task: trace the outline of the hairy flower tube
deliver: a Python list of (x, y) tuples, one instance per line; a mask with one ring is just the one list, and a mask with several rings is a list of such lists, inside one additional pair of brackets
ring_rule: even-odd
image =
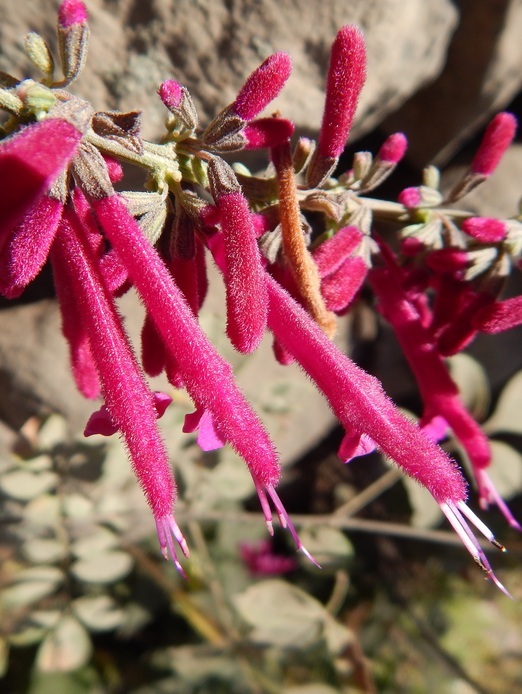
[[(188, 89), (168, 78), (157, 91), (168, 111), (164, 139), (157, 145), (141, 138), (139, 112), (98, 111), (65, 90), (85, 65), (89, 35), (85, 5), (78, 0), (65, 0), (60, 7), (57, 28), (62, 76), (54, 79), (53, 59), (34, 58), (44, 74), (40, 82), (5, 77), (7, 87), (0, 90), (0, 103), (10, 115), (0, 134), (0, 291), (8, 298), (18, 297), (50, 258), (74, 380), (85, 397), (102, 400), (87, 423), (85, 433), (119, 434), (155, 519), (161, 551), (183, 573), (177, 547), (188, 556), (187, 545), (173, 515), (177, 487), (157, 422), (171, 398), (151, 391), (145, 375), (165, 374), (174, 388), (185, 388), (195, 408), (184, 420), (183, 432), (195, 433), (203, 451), (229, 444), (246, 462), (270, 533), (274, 511), (301, 551), (311, 559), (276, 491), (281, 471), (276, 449), (264, 426), (237, 385), (231, 369), (200, 327), (199, 314), (208, 289), (207, 260), (211, 256), (223, 276), (226, 296), (226, 335), (238, 352), (255, 351), (267, 329), (274, 335), (274, 353), (281, 363), (297, 362), (323, 393), (346, 432), (339, 453), (344, 462), (377, 448), (431, 493), (475, 561), (502, 590), (470, 525), (500, 547), (487, 527), (466, 506), (466, 483), (457, 465), (436, 445), (449, 426), (464, 444), (474, 465), (482, 501), (499, 505), (513, 527), (519, 527), (488, 478), (489, 448), (484, 433), (463, 407), (442, 357), (463, 348), (479, 330), (496, 332), (520, 322), (520, 297), (503, 300), (500, 294), (506, 273), (521, 264), (520, 219), (497, 220), (444, 209), (433, 171), (426, 173), (421, 184), (406, 188), (395, 203), (366, 197), (394, 169), (406, 152), (407, 140), (401, 132), (389, 136), (376, 155), (356, 153), (352, 170), (335, 179), (332, 175), (349, 133), (365, 77), (366, 55), (363, 35), (356, 26), (343, 27), (334, 41), (328, 74), (324, 112), (317, 145), (303, 137), (292, 147), (293, 123), (279, 116), (258, 117), (290, 77), (291, 61), (285, 52), (275, 52), (249, 76), (235, 99), (203, 128)], [(377, 299), (381, 313), (393, 327), (418, 380), (425, 407), (420, 427), (404, 417), (384, 392), (379, 381), (360, 368), (333, 344), (337, 316), (352, 308), (360, 295)], [(470, 169), (475, 181), (490, 174), (513, 136), (514, 119), (505, 113), (492, 124)], [(130, 344), (115, 300), (132, 287), (138, 292), (146, 312), (141, 338), (141, 365)], [(251, 148), (266, 148), (269, 167), (259, 174), (225, 162), (221, 154)], [(114, 191), (115, 180), (124, 188), (123, 164), (147, 171), (146, 191)], [(390, 224), (398, 242), (378, 245), (379, 222)], [(280, 571), (283, 565), (270, 559), (256, 564), (261, 570)]]

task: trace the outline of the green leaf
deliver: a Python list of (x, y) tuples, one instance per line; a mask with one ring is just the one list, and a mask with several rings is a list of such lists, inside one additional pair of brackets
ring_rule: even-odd
[(91, 500), (80, 494), (69, 494), (64, 499), (64, 504), (63, 504), (65, 513), (69, 518), (76, 519), (84, 519), (92, 517), (93, 507), (93, 503)]
[(501, 497), (508, 499), (518, 494), (522, 491), (522, 455), (512, 447), (500, 441), (490, 441), (492, 456), (491, 466), (488, 470), (488, 474), (495, 486)]
[(487, 434), (495, 434), (503, 432), (522, 435), (522, 418), (520, 414), (522, 411), (522, 371), (520, 371), (507, 383), (500, 396), (496, 408), (492, 416), (482, 425)]
[(244, 464), (240, 459), (233, 456), (228, 456), (209, 473), (209, 480), (212, 488), (218, 495), (221, 499), (236, 500), (242, 500), (251, 495), (253, 491), (252, 479), (247, 470)]
[(342, 565), (346, 565), (347, 560), (353, 555), (353, 549), (351, 543), (340, 530), (325, 526), (309, 529), (305, 529), (300, 534), (301, 541), (306, 548), (320, 565), (325, 568), (334, 568)]
[(8, 609), (27, 606), (53, 593), (64, 578), (63, 573), (58, 569), (54, 567), (35, 567), (20, 572), (16, 575), (12, 584), (0, 592), (0, 604)]
[(63, 416), (56, 414), (51, 414), (45, 421), (39, 429), (37, 437), (39, 448), (45, 450), (51, 450), (66, 440), (67, 436), (67, 422)]
[(490, 392), (489, 381), (485, 370), (481, 364), (475, 359), (466, 353), (460, 353), (448, 358), (449, 366), (452, 377), (458, 387), (463, 402), (477, 420), (482, 420), (487, 414), (490, 402)]
[(34, 645), (40, 643), (52, 627), (53, 629), (62, 616), (62, 612), (55, 610), (37, 610), (29, 613), (24, 620), (16, 624), (15, 630), (9, 634), (9, 640), (12, 645), (20, 647), (24, 647)]
[(118, 628), (125, 620), (125, 613), (117, 604), (113, 599), (106, 595), (98, 596), (86, 596), (76, 599), (72, 604), (73, 610), (80, 621), (91, 631), (109, 631)]
[(43, 672), (66, 672), (76, 670), (85, 665), (90, 659), (92, 648), (90, 637), (82, 625), (73, 617), (66, 615), (46, 637), (39, 648), (36, 659), (37, 668)]
[(101, 526), (96, 526), (92, 534), (87, 537), (82, 538), (75, 541), (72, 546), (72, 553), (79, 558), (88, 558), (99, 554), (118, 546), (121, 543), (119, 537), (109, 530)]
[(61, 518), (60, 502), (56, 495), (45, 494), (32, 500), (25, 508), (24, 513), (26, 522), (32, 523), (40, 527), (52, 527), (59, 523)]
[(9, 497), (21, 501), (28, 501), (42, 495), (56, 487), (59, 478), (55, 473), (46, 471), (39, 473), (35, 473), (25, 470), (17, 469), (4, 474), (0, 480), (0, 488), (3, 493)]
[(65, 544), (55, 539), (41, 538), (35, 538), (27, 541), (22, 545), (22, 550), (26, 558), (32, 563), (39, 564), (53, 563), (65, 557), (67, 553), (67, 548)]
[(329, 616), (325, 609), (319, 602), (297, 587), (278, 579), (256, 583), (234, 599), (235, 605), (242, 618), (253, 628), (249, 639), (256, 643), (282, 647), (302, 648), (314, 645), (322, 639), (324, 623)]
[(127, 576), (133, 566), (133, 560), (129, 555), (121, 551), (113, 551), (83, 558), (74, 563), (71, 569), (72, 574), (79, 580), (89, 583), (109, 584), (117, 581)]

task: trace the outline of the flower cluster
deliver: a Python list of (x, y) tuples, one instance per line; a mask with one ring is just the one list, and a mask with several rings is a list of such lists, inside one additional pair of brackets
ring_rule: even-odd
[[(495, 117), (468, 172), (444, 201), (438, 190), (436, 170), (429, 167), (422, 186), (403, 190), (397, 203), (384, 203), (367, 195), (394, 170), (408, 146), (403, 133), (390, 135), (374, 158), (367, 152), (356, 153), (352, 169), (333, 178), (353, 120), (366, 69), (365, 41), (359, 29), (350, 25), (340, 29), (332, 48), (323, 118), (317, 144), (303, 137), (292, 146), (293, 124), (278, 115), (259, 117), (291, 75), (291, 60), (285, 53), (275, 53), (250, 75), (235, 99), (203, 130), (188, 90), (174, 80), (164, 81), (157, 93), (168, 110), (166, 135), (159, 145), (140, 138), (140, 112), (97, 111), (67, 90), (85, 64), (89, 36), (86, 8), (80, 0), (63, 0), (57, 15), (62, 76), (56, 77), (52, 54), (42, 38), (31, 33), (26, 41), (27, 53), (42, 74), (40, 82), (1, 74), (0, 105), (9, 115), (0, 132), (0, 292), (9, 299), (19, 295), (50, 258), (75, 382), (86, 398), (103, 398), (103, 405), (90, 419), (85, 434), (119, 432), (156, 521), (161, 549), (183, 573), (175, 543), (188, 556), (188, 548), (172, 513), (177, 490), (157, 421), (169, 403), (168, 397), (151, 391), (146, 377), (165, 372), (172, 386), (186, 389), (196, 410), (185, 418), (184, 432), (198, 431), (198, 442), (206, 451), (229, 443), (248, 464), (270, 533), (273, 506), (282, 525), (290, 530), (298, 548), (307, 554), (277, 494), (280, 469), (275, 445), (235, 382), (232, 371), (203, 333), (197, 318), (207, 291), (206, 261), (211, 257), (222, 274), (226, 289), (227, 336), (242, 354), (255, 351), (266, 329), (274, 335), (274, 356), (284, 365), (296, 361), (322, 391), (346, 432), (339, 453), (344, 462), (377, 448), (431, 493), (477, 563), (503, 590), (469, 524), (499, 546), (489, 529), (466, 507), (466, 484), (458, 466), (438, 445), (449, 429), (460, 440), (472, 463), (482, 504), (497, 503), (513, 527), (520, 528), (486, 475), (491, 456), (486, 436), (463, 405), (444, 358), (463, 349), (479, 331), (495, 333), (522, 322), (521, 298), (498, 300), (505, 276), (520, 260), (522, 222), (472, 217), (449, 206), (490, 175), (515, 134), (515, 121), (509, 113)], [(392, 326), (417, 379), (425, 410), (418, 425), (401, 414), (376, 380), (351, 361), (332, 342), (337, 316), (349, 310), (364, 285), (372, 289), (378, 310)], [(133, 286), (146, 308), (141, 355), (133, 353), (115, 300)], [(267, 149), (271, 166), (259, 176), (225, 162), (222, 154), (252, 148)], [(122, 177), (122, 162), (141, 166), (148, 171), (147, 192), (116, 192), (112, 185)], [(376, 229), (382, 217), (395, 224), (398, 232), (394, 241), (381, 239)], [(320, 220), (312, 229), (306, 215), (312, 210)]]

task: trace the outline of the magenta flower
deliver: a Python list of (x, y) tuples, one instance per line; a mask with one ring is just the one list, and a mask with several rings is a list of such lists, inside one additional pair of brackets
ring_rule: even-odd
[(321, 280), (321, 291), (327, 308), (332, 311), (338, 313), (345, 311), (350, 305), (361, 287), (369, 269), (362, 258), (353, 254), (360, 245), (364, 235), (357, 227), (349, 226), (340, 229), (336, 234), (318, 246), (313, 252), (313, 257), (318, 269)]
[[(491, 451), (487, 437), (461, 401), (458, 389), (451, 377), (445, 362), (432, 335), (431, 330), (423, 324), (423, 320), (414, 301), (409, 298), (408, 293), (401, 285), (401, 271), (398, 267), (386, 269), (375, 269), (370, 272), (370, 280), (379, 302), (378, 308), (392, 326), (406, 358), (415, 376), (423, 402), (424, 410), (421, 422), (428, 425), (441, 417), (447, 423), (468, 454), (478, 486), (480, 498), (484, 504), (498, 503), (499, 497), (485, 471), (491, 462)], [(501, 500), (499, 506), (510, 524), (517, 529), (522, 529)]]
[(522, 296), (520, 295), (497, 302), (491, 302), (479, 310), (474, 317), (472, 321), (474, 326), (482, 332), (489, 334), (494, 334), (505, 331), (522, 324)]
[(358, 367), (339, 351), (297, 303), (271, 278), (267, 277), (269, 300), (268, 324), (277, 339), (287, 351), (291, 353), (326, 396), (335, 414), (350, 435), (352, 451), (370, 444), (368, 436), (383, 453), (393, 459), (406, 474), (425, 486), (439, 504), (473, 558), (503, 591), (507, 592), (494, 575), (485, 555), (465, 520), (467, 519), (494, 544), (498, 545), (491, 532), (466, 506), (466, 484), (455, 463), (427, 436), (414, 424), (403, 416), (385, 395), (379, 382)]
[(325, 106), (317, 147), (318, 153), (324, 158), (338, 158), (343, 151), (353, 122), (360, 94), (366, 78), (366, 51), (364, 37), (360, 29), (352, 24), (340, 29), (332, 46), (327, 80)]
[(80, 0), (63, 0), (60, 5), (58, 11), (58, 20), (60, 27), (67, 28), (75, 24), (85, 24), (87, 21), (87, 11), (84, 3)]
[(267, 303), (267, 296), (261, 257), (257, 243), (257, 235), (248, 204), (231, 169), (222, 160), (212, 160), (209, 164), (209, 181), (219, 216), (219, 222), (223, 240), (227, 314), (227, 335), (234, 346), (239, 352), (247, 353), (257, 349), (266, 327)]
[(294, 558), (282, 555), (278, 555), (273, 552), (272, 545), (270, 540), (263, 540), (254, 545), (244, 543), (240, 545), (240, 554), (251, 575), (256, 576), (281, 575), (294, 570), (298, 567)]
[[(88, 437), (96, 434), (106, 436), (110, 436), (117, 432), (120, 428), (114, 422), (106, 405), (102, 405), (99, 409), (92, 414), (89, 419), (84, 430), (84, 436)], [(156, 411), (157, 418), (161, 418), (172, 401), (172, 398), (167, 394), (160, 391), (156, 391), (152, 393), (154, 407)]]
[(25, 288), (40, 272), (46, 260), (61, 218), (63, 207), (63, 202), (49, 194), (40, 198), (35, 204), (24, 216), (20, 223), (13, 229), (0, 254), (0, 291), (6, 298), (17, 298)]
[(507, 231), (507, 227), (505, 223), (500, 220), (495, 218), (479, 217), (470, 217), (462, 222), (461, 229), (470, 236), (482, 243), (494, 243), (502, 241), (506, 237)]
[(283, 52), (278, 52), (268, 57), (262, 64), (251, 73), (238, 93), (235, 100), (230, 108), (231, 112), (244, 121), (250, 121), (258, 116), (280, 92), (290, 75), (292, 68), (290, 56)]
[(488, 125), (478, 149), (466, 175), (455, 185), (448, 197), (448, 201), (455, 201), (461, 198), (489, 177), (497, 167), (504, 154), (514, 139), (517, 127), (517, 120), (511, 113), (503, 112), (496, 115)]
[(168, 352), (174, 357), (186, 388), (198, 411), (207, 412), (220, 439), (229, 443), (246, 462), (254, 481), (269, 531), (272, 532), (272, 515), (267, 498), (272, 500), (281, 524), (289, 529), (299, 549), (308, 556), (274, 488), (280, 477), (280, 468), (274, 447), (267, 433), (235, 383), (230, 366), (219, 355), (203, 333), (192, 312), (158, 255), (143, 236), (138, 224), (129, 214), (118, 196), (114, 195), (106, 198), (92, 199), (91, 203), (107, 237), (128, 269), (131, 278), (155, 324)]
[(262, 118), (251, 121), (246, 125), (242, 131), (242, 135), (245, 140), (245, 149), (249, 150), (254, 149), (267, 148), (271, 148), (289, 140), (293, 133), (295, 128), (294, 124), (287, 119), (273, 118)]
[(332, 47), (328, 72), (324, 110), (316, 151), (308, 168), (308, 183), (310, 187), (319, 186), (332, 172), (340, 155), (343, 151), (353, 122), (359, 97), (366, 78), (366, 51), (364, 37), (360, 29), (353, 25), (346, 25), (338, 33)]
[(480, 145), (476, 153), (470, 166), (470, 171), (474, 174), (484, 177), (489, 177), (495, 170), (504, 154), (513, 141), (517, 127), (517, 120), (511, 113), (503, 112), (496, 115), (491, 121), (487, 127)]
[(377, 156), (382, 162), (386, 162), (392, 164), (398, 164), (404, 156), (408, 144), (406, 136), (402, 133), (398, 132), (389, 136), (381, 146), (378, 152)]
[(86, 239), (82, 228), (73, 211), (66, 210), (53, 247), (52, 258), (53, 266), (69, 278), (69, 286), (73, 290), (78, 312), (87, 333), (93, 357), (103, 390), (106, 408), (112, 423), (120, 432), (128, 449), (135, 473), (153, 512), (157, 527), (162, 552), (166, 557), (169, 550), (177, 569), (183, 572), (172, 539), (172, 535), (179, 544), (184, 554), (188, 556), (186, 543), (172, 516), (173, 505), (176, 495), (176, 487), (164, 445), (156, 425), (157, 414), (152, 395), (139, 370), (111, 296), (104, 284), (92, 250)]
[[(65, 169), (75, 153), (83, 133), (71, 123), (63, 119), (49, 117), (48, 119), (26, 127), (16, 134), (0, 143), (0, 186), (2, 193), (0, 204), (0, 250), (7, 241), (9, 232), (19, 223), (26, 212), (35, 205), (40, 197), (47, 191), (58, 176)], [(54, 214), (47, 213), (43, 219), (45, 226), (53, 224)], [(46, 214), (41, 209), (40, 214)]]

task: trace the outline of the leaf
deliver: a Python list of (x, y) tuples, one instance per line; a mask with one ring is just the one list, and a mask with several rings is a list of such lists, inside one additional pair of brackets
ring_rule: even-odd
[(55, 539), (39, 538), (34, 538), (25, 542), (22, 549), (25, 556), (31, 563), (40, 564), (53, 563), (65, 557), (67, 553), (67, 548), (65, 544)]
[(346, 565), (347, 560), (353, 555), (353, 549), (351, 543), (340, 530), (325, 526), (304, 530), (300, 534), (301, 541), (306, 548), (320, 565), (325, 568), (332, 568), (341, 565)]
[(35, 524), (40, 527), (53, 527), (60, 522), (61, 515), (60, 506), (60, 500), (54, 495), (46, 494), (34, 499), (25, 507), (24, 514), (26, 522)]
[(43, 450), (51, 450), (66, 440), (67, 436), (67, 422), (63, 416), (56, 414), (52, 414), (47, 418), (38, 431), (37, 439), (39, 448)]
[(36, 473), (24, 470), (12, 470), (1, 477), (0, 484), (0, 488), (2, 492), (11, 498), (20, 501), (28, 501), (37, 497), (55, 488), (58, 482), (58, 477), (55, 473), (47, 471)]
[(519, 494), (522, 490), (522, 455), (512, 447), (500, 441), (490, 441), (492, 456), (491, 466), (488, 470), (488, 474), (501, 497), (507, 499)]
[(520, 371), (512, 377), (503, 390), (498, 401), (497, 406), (493, 414), (483, 425), (484, 430), (489, 434), (495, 434), (503, 432), (522, 435), (522, 418), (520, 414), (522, 411), (522, 371)]
[(256, 583), (234, 599), (235, 605), (242, 618), (254, 629), (250, 634), (250, 640), (256, 643), (282, 647), (304, 648), (315, 644), (322, 639), (324, 623), (329, 616), (324, 607), (316, 600), (300, 589), (278, 579)]
[(125, 613), (117, 604), (113, 599), (106, 595), (98, 596), (87, 596), (76, 599), (72, 604), (73, 609), (80, 620), (90, 631), (109, 631), (118, 628), (125, 620)]
[(43, 672), (66, 672), (76, 670), (83, 666), (89, 661), (92, 650), (92, 646), (89, 635), (81, 624), (73, 617), (66, 615), (46, 637), (39, 648), (36, 659), (37, 668)]
[(0, 596), (0, 604), (9, 609), (27, 606), (54, 592), (58, 586), (63, 580), (63, 573), (58, 569), (54, 567), (35, 567), (19, 572), (11, 585), (1, 591)]
[(72, 494), (65, 496), (63, 505), (65, 514), (70, 518), (75, 519), (84, 519), (92, 516), (93, 507), (93, 503), (91, 500), (80, 494)]
[(51, 469), (53, 464), (53, 460), (51, 456), (46, 454), (42, 454), (35, 457), (21, 461), (20, 467), (24, 469), (28, 470), (32, 472), (39, 472), (46, 471)]
[(34, 645), (40, 643), (49, 631), (49, 629), (54, 628), (62, 616), (62, 612), (57, 610), (37, 610), (29, 613), (23, 621), (16, 624), (15, 629), (9, 635), (9, 641), (13, 646), (21, 647)]
[(253, 490), (251, 477), (248, 473), (244, 465), (239, 459), (232, 456), (227, 456), (227, 458), (221, 461), (209, 475), (209, 480), (212, 487), (221, 499), (236, 500), (242, 500), (251, 495)]
[(476, 419), (480, 421), (486, 416), (490, 402), (490, 392), (489, 381), (485, 370), (481, 364), (475, 359), (466, 353), (460, 353), (452, 356), (448, 359), (451, 375), (459, 389), (462, 400), (465, 405)]
[(121, 543), (119, 537), (109, 530), (103, 527), (99, 526), (95, 528), (93, 533), (87, 537), (76, 540), (72, 546), (72, 553), (78, 558), (88, 558), (99, 554), (118, 546)]
[(95, 556), (86, 557), (79, 560), (72, 565), (71, 571), (76, 578), (87, 583), (98, 583), (103, 584), (112, 583), (123, 578), (131, 571), (133, 564), (132, 558), (126, 553), (119, 551), (101, 553)]

